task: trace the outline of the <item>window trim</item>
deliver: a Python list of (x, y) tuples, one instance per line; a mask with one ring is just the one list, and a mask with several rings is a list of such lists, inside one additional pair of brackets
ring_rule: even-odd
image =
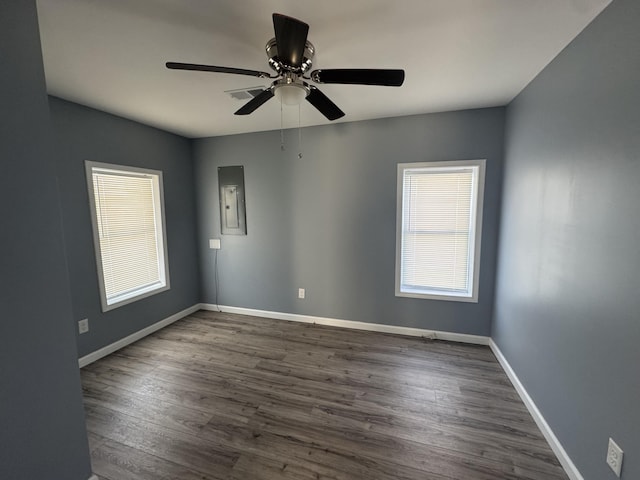
[[(396, 235), (395, 296), (400, 297), (441, 300), (461, 302), (478, 303), (479, 293), (479, 283), (483, 213), (486, 159), (477, 159), (473, 160), (437, 161), (430, 162), (397, 163)], [(401, 291), (402, 236), (403, 232), (404, 193), (403, 188), (404, 171), (408, 169), (431, 168), (438, 168), (441, 167), (447, 168), (456, 167), (478, 167), (478, 174), (477, 183), (472, 201), (476, 204), (472, 206), (477, 213), (472, 217), (474, 232), (474, 248), (470, 250), (473, 258), (469, 259), (473, 269), (471, 277), (471, 295), (460, 294), (453, 292), (439, 293), (435, 290), (424, 293)]]
[[(85, 160), (85, 169), (89, 202), (89, 208), (92, 227), (94, 250), (102, 311), (106, 312), (165, 291), (170, 290), (170, 282), (167, 241), (163, 179), (163, 171), (150, 169)], [(158, 195), (155, 199), (156, 207), (159, 211), (159, 216), (161, 223), (161, 233), (160, 240), (162, 244), (161, 252), (158, 257), (162, 259), (159, 266), (164, 276), (164, 282), (157, 286), (151, 285), (120, 296), (118, 300), (111, 303), (107, 300), (105, 285), (97, 217), (96, 205), (93, 182), (93, 169), (98, 169), (126, 174), (158, 176)]]

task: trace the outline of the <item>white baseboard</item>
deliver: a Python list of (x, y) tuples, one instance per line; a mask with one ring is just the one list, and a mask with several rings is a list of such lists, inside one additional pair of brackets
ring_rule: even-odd
[(201, 309), (201, 304), (195, 305), (168, 317), (156, 323), (134, 333), (124, 338), (82, 357), (78, 361), (81, 368), (122, 348), (142, 338), (175, 322), (180, 319)]
[(313, 316), (227, 306), (222, 306), (210, 304), (197, 304), (102, 348), (82, 357), (78, 361), (80, 368), (90, 364), (144, 337), (173, 323), (182, 318), (199, 310), (221, 311), (225, 312), (291, 321), (370, 331), (396, 334), (480, 345), (489, 345), (490, 337), (408, 327), (380, 324)]
[(283, 320), (306, 323), (310, 323), (345, 328), (378, 332), (420, 337), (457, 342), (481, 345), (489, 345), (490, 338), (485, 336), (465, 334), (391, 325), (370, 323), (289, 313), (277, 312), (237, 307), (208, 304), (204, 303), (199, 305), (202, 310), (217, 311)]
[(535, 422), (560, 462), (565, 471), (571, 480), (584, 480), (583, 477), (544, 418), (542, 414), (539, 410), (503, 354), (492, 338), (489, 345), (495, 356), (512, 383)]

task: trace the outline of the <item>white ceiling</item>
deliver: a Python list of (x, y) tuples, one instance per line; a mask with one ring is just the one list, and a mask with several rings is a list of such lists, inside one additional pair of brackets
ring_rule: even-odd
[[(166, 61), (207, 64), (270, 71), (263, 45), (274, 36), (271, 14), (277, 12), (300, 19), (310, 25), (309, 36), (317, 51), (312, 68), (405, 68), (406, 80), (402, 87), (318, 85), (346, 114), (339, 122), (501, 105), (506, 105), (612, 0), (367, 0), (122, 0), (37, 0), (48, 93), (192, 138), (280, 129), (280, 106), (275, 98), (247, 117), (232, 115), (244, 102), (232, 99), (224, 91), (270, 84), (268, 80), (245, 76), (169, 70), (164, 67)], [(303, 102), (300, 112), (302, 126), (330, 123), (307, 102)], [(284, 107), (284, 127), (298, 126), (298, 107)]]

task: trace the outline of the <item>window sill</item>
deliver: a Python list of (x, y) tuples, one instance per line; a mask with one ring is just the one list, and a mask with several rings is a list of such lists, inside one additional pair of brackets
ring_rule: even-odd
[(478, 303), (477, 293), (475, 296), (470, 296), (466, 294), (434, 292), (429, 292), (425, 293), (417, 291), (396, 291), (395, 296), (398, 297), (414, 298), (430, 300), (438, 300), (459, 302), (472, 303)]
[(154, 295), (171, 289), (169, 285), (165, 283), (160, 284), (155, 284), (151, 286), (131, 292), (125, 295), (121, 295), (112, 299), (102, 299), (102, 311), (106, 312), (114, 309)]

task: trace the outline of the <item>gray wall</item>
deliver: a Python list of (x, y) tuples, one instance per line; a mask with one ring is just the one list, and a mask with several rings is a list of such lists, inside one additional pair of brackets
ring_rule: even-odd
[(0, 310), (2, 317), (0, 321), (0, 477), (4, 480), (47, 479), (86, 480), (91, 474), (77, 359), (65, 260), (58, 191), (56, 185), (55, 168), (36, 13), (35, 1), (3, 0), (0, 4), (0, 160), (2, 171), (0, 178)]
[[(286, 131), (287, 151), (280, 151), (280, 131), (203, 139), (194, 141), (203, 301), (223, 305), (482, 335), (489, 335), (494, 291), (494, 279), (503, 142), (504, 109), (498, 108), (396, 118), (306, 128), (302, 130), (303, 158), (299, 160), (297, 130)], [(395, 297), (396, 163), (487, 158), (487, 164), (479, 298), (477, 304)], [(244, 165), (248, 236), (223, 235), (219, 255), (219, 299), (215, 297), (214, 251), (208, 249), (208, 238), (220, 237), (217, 166)], [(297, 287), (306, 288), (306, 300), (297, 300)]]
[(640, 3), (636, 0), (616, 0), (508, 106), (505, 158), (505, 173), (495, 318), (493, 328), (494, 338), (567, 451), (587, 480), (600, 480), (616, 478), (604, 463), (609, 435), (625, 450), (624, 479), (640, 479), (640, 294), (640, 100)]
[[(61, 193), (64, 230), (68, 254), (68, 262), (74, 321), (89, 317), (90, 331), (77, 337), (80, 356), (88, 354), (199, 302), (199, 281), (196, 236), (195, 202), (190, 140), (89, 108), (55, 98), (50, 98), (51, 116), (59, 152), (57, 164)], [(84, 162), (87, 160), (163, 170), (166, 223), (171, 289), (104, 313), (101, 310)]]

